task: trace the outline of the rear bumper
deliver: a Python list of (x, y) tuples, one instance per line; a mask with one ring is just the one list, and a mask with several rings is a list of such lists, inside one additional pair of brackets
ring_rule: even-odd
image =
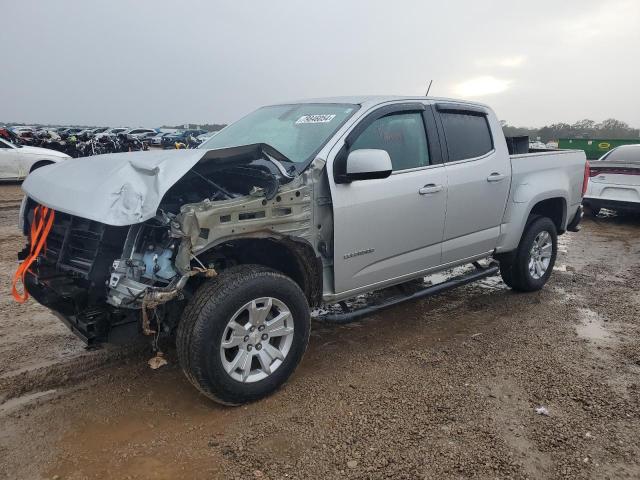
[(636, 202), (615, 200), (599, 198), (589, 197), (585, 197), (583, 200), (583, 205), (592, 208), (603, 208), (620, 211), (636, 212), (640, 212), (640, 202)]

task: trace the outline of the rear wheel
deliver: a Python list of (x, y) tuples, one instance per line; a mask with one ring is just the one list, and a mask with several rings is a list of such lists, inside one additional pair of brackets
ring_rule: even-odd
[(230, 405), (237, 405), (262, 398), (275, 390), (285, 382), (294, 371), (302, 357), (309, 339), (310, 315), (306, 298), (296, 283), (280, 273), (257, 265), (248, 265), (233, 268), (223, 272), (215, 279), (201, 286), (189, 303), (183, 314), (177, 333), (177, 347), (181, 365), (186, 375), (199, 390), (213, 400)]
[(514, 255), (506, 256), (500, 259), (500, 267), (501, 275), (506, 284), (516, 291), (529, 292), (541, 289), (546, 283), (552, 272), (557, 254), (557, 233), (555, 225), (548, 217), (537, 217), (529, 222), (524, 232), (518, 247)]

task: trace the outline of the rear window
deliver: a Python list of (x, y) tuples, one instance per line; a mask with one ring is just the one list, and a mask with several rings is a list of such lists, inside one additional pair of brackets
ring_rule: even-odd
[(615, 148), (606, 154), (601, 158), (602, 161), (615, 162), (636, 163), (640, 163), (640, 145), (636, 146), (624, 147), (619, 147)]
[(493, 142), (489, 126), (485, 116), (468, 113), (452, 112), (442, 112), (441, 116), (446, 138), (449, 157), (449, 162), (475, 158), (485, 155), (493, 149)]

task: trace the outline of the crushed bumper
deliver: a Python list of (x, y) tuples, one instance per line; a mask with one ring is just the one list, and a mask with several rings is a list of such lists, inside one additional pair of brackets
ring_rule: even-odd
[(65, 276), (56, 276), (45, 279), (38, 278), (35, 274), (28, 272), (25, 278), (25, 286), (31, 296), (39, 303), (48, 308), (75, 334), (89, 346), (102, 343), (125, 344), (130, 343), (142, 335), (139, 311), (126, 311), (115, 309), (107, 305), (87, 307), (82, 306), (84, 292), (76, 286)]

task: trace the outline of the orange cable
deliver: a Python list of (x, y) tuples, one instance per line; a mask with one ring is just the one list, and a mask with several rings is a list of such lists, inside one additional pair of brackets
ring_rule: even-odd
[[(25, 284), (25, 276), (30, 267), (37, 258), (45, 245), (47, 237), (53, 225), (55, 211), (39, 204), (34, 211), (33, 221), (30, 228), (30, 253), (19, 266), (14, 275), (12, 286), (12, 294), (14, 299), (19, 303), (25, 303), (29, 297)], [(17, 286), (19, 281), (23, 284), (23, 294), (18, 291)]]

